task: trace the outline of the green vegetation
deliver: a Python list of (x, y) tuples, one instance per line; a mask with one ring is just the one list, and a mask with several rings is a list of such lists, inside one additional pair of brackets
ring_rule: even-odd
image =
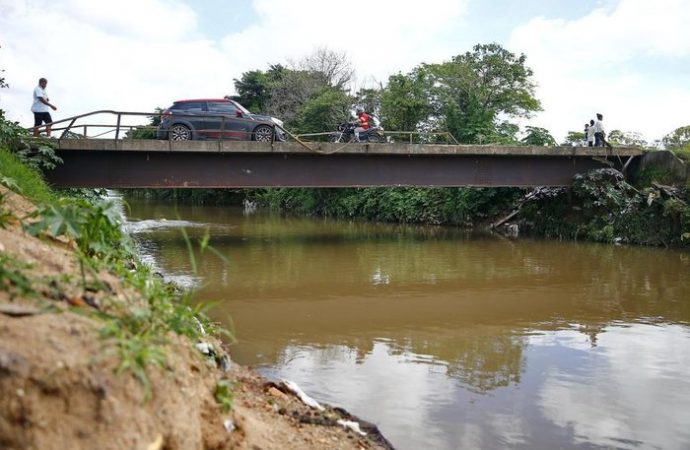
[[(16, 218), (6, 207), (6, 195), (0, 196), (0, 228), (21, 222), (28, 233), (46, 239), (66, 238), (76, 244), (75, 253), (81, 268), (81, 284), (84, 302), (89, 303), (90, 292), (103, 292), (109, 307), (75, 308), (75, 312), (87, 315), (102, 322), (101, 332), (104, 354), (117, 354), (120, 361), (116, 373), (130, 372), (144, 385), (146, 401), (151, 395), (146, 369), (150, 366), (167, 367), (167, 345), (171, 333), (189, 338), (193, 342), (224, 335), (232, 338), (231, 334), (210, 320), (206, 313), (208, 305), (192, 303), (193, 292), (185, 292), (155, 276), (148, 267), (138, 262), (129, 237), (122, 232), (119, 214), (113, 206), (92, 193), (87, 195), (80, 191), (52, 192), (42, 178), (42, 170), (49, 170), (58, 161), (50, 146), (41, 151), (42, 141), (31, 141), (24, 130), (4, 119), (4, 113), (0, 109), (0, 182), (10, 189), (28, 198), (37, 204), (37, 211), (27, 217)], [(43, 307), (66, 299), (62, 285), (75, 283), (69, 273), (54, 279), (31, 277), (28, 264), (2, 253), (0, 257), (0, 288), (14, 296), (33, 298)], [(98, 275), (104, 271), (112, 274), (122, 281), (125, 301), (111, 301), (112, 287), (104, 283)], [(199, 244), (202, 251), (213, 251), (206, 236)], [(228, 407), (231, 396), (225, 395), (224, 407)], [(30, 151), (38, 145), (39, 151)]]
[(257, 190), (250, 195), (251, 199), (261, 205), (280, 210), (289, 211), (300, 214), (363, 219), (377, 221), (411, 223), (450, 224), (468, 227), (485, 222), (507, 208), (523, 194), (522, 189), (508, 188), (473, 189), (465, 188), (353, 188), (351, 189), (283, 189)]
[(548, 238), (661, 246), (684, 246), (690, 244), (690, 208), (688, 204), (689, 190), (680, 190), (676, 196), (670, 196), (656, 187), (646, 187), (639, 190), (627, 183), (619, 172), (609, 169), (602, 169), (586, 175), (577, 176), (572, 189), (525, 205), (521, 213), (523, 230), (533, 235)]
[[(516, 55), (497, 44), (479, 44), (445, 62), (419, 65), (407, 73), (394, 74), (378, 88), (361, 89), (353, 97), (347, 88), (353, 71), (344, 56), (323, 49), (289, 67), (274, 64), (267, 71), (251, 70), (235, 81), (236, 99), (253, 110), (283, 118), (287, 128), (300, 133), (330, 131), (336, 123), (348, 117), (350, 108), (357, 104), (378, 115), (387, 130), (416, 132), (413, 142), (446, 142), (439, 132), (450, 132), (460, 143), (554, 146), (556, 141), (547, 129), (530, 125), (521, 130), (515, 119), (527, 117), (542, 107), (534, 95), (534, 80), (525, 55)], [(210, 190), (171, 190), (139, 191), (135, 194), (194, 204), (240, 204), (249, 200), (261, 206), (292, 213), (389, 222), (444, 224), (466, 227), (478, 227), (489, 223), (512, 208), (528, 191), (516, 188), (488, 189), (454, 188), (416, 188)], [(647, 189), (654, 189), (652, 181), (667, 183), (671, 174), (649, 169), (640, 175), (634, 188), (621, 181), (581, 179), (572, 191), (529, 203), (519, 217), (525, 218), (521, 229), (535, 236), (658, 245), (684, 245), (685, 223), (682, 200), (676, 209), (664, 208), (660, 199), (646, 206)], [(680, 157), (690, 159), (690, 127), (681, 127), (664, 138), (664, 144)], [(648, 146), (639, 133), (614, 129), (607, 138), (615, 145)], [(565, 145), (580, 144), (586, 139), (583, 132), (570, 131), (565, 141)]]
[(607, 137), (607, 141), (611, 144), (615, 146), (645, 147), (649, 146), (648, 145), (647, 141), (642, 138), (641, 134), (637, 132), (633, 132), (617, 130), (612, 130)]
[[(17, 191), (34, 202), (41, 204), (46, 204), (52, 201), (55, 197), (43, 180), (39, 169), (44, 166), (36, 161), (25, 153), (12, 152), (9, 148), (16, 148), (21, 145), (25, 145), (22, 140), (28, 136), (27, 132), (16, 124), (5, 120), (4, 111), (0, 110), (0, 183), (13, 190)], [(49, 151), (44, 149), (44, 153)], [(52, 162), (52, 157), (48, 157)], [(34, 161), (29, 164), (29, 160)]]
[(215, 401), (221, 406), (223, 412), (228, 412), (231, 408), (234, 394), (233, 394), (235, 386), (230, 380), (222, 379), (217, 383), (214, 394)]
[(17, 294), (26, 297), (34, 297), (36, 292), (31, 282), (23, 271), (29, 267), (27, 264), (22, 262), (3, 253), (0, 253), (0, 289), (10, 293), (10, 299)]
[(687, 163), (690, 163), (690, 143), (678, 148), (676, 148), (672, 150), (674, 154)]
[(537, 146), (556, 146), (557, 142), (549, 132), (548, 130), (538, 127), (528, 126), (526, 127), (527, 135), (520, 141), (526, 145)]

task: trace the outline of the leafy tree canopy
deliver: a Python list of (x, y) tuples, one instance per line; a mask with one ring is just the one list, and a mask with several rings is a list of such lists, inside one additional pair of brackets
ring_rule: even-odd
[(389, 127), (405, 126), (407, 130), (414, 130), (424, 123), (436, 120), (462, 142), (469, 143), (500, 140), (501, 136), (499, 117), (528, 117), (530, 113), (541, 109), (540, 103), (534, 96), (534, 86), (531, 69), (527, 67), (525, 54), (515, 55), (496, 43), (475, 45), (472, 51), (453, 57), (451, 61), (439, 64), (423, 64), (406, 75), (399, 74), (390, 77), (383, 101), (384, 118), (392, 120)]
[(690, 125), (678, 128), (664, 137), (662, 141), (665, 147), (670, 149), (679, 148), (683, 147), (690, 144)]
[(633, 132), (617, 130), (612, 130), (607, 137), (607, 141), (614, 145), (626, 146), (630, 146), (647, 147), (647, 141), (643, 138), (641, 133), (637, 132)]
[(584, 132), (569, 131), (563, 143), (565, 145), (577, 145), (577, 146), (581, 145), (586, 141), (586, 137)]
[(526, 135), (521, 141), (524, 145), (541, 146), (556, 146), (557, 144), (556, 140), (555, 140), (547, 129), (538, 127), (530, 126), (526, 126)]

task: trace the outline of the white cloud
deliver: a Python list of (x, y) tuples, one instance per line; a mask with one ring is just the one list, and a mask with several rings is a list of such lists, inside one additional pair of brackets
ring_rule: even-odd
[(259, 19), (257, 24), (239, 33), (231, 34), (223, 38), (223, 46), (232, 60), (245, 70), (270, 63), (284, 63), (287, 58), (297, 58), (308, 54), (318, 47), (327, 47), (333, 50), (347, 53), (361, 78), (386, 82), (391, 73), (401, 70), (407, 70), (423, 61), (446, 59), (453, 54), (451, 50), (452, 42), (439, 39), (445, 33), (451, 33), (461, 26), (467, 0), (427, 0), (423, 6), (417, 3), (403, 3), (396, 0), (380, 0), (368, 3), (360, 8), (355, 4), (318, 0), (254, 0), (254, 6)]
[(648, 140), (657, 139), (679, 126), (687, 124), (687, 105), (690, 100), (690, 92), (685, 87), (659, 82), (659, 76), (670, 77), (661, 73), (663, 64), (682, 63), (690, 54), (690, 40), (685, 29), (690, 21), (690, 6), (683, 0), (661, 0), (654, 2), (639, 0), (621, 0), (610, 10), (598, 9), (579, 19), (570, 21), (537, 17), (513, 31), (508, 46), (513, 51), (524, 52), (539, 84), (537, 95), (542, 101), (545, 111), (536, 116), (532, 123), (549, 128), (560, 140), (569, 130), (580, 131), (585, 123), (597, 112), (603, 112), (608, 130), (641, 131)]
[[(391, 73), (409, 70), (420, 62), (439, 62), (468, 49), (476, 42), (470, 25), (481, 22), (481, 17), (466, 18), (468, 0), (428, 0), (423, 4), (390, 0), (371, 2), (364, 7), (325, 0), (253, 0), (256, 20), (243, 29), (215, 40), (205, 36), (193, 9), (181, 0), (125, 0), (107, 3), (84, 0), (0, 0), (0, 65), (11, 88), (0, 91), (0, 106), (14, 119), (31, 126), (31, 92), (42, 75), (49, 79), (48, 93), (58, 108), (55, 119), (99, 109), (147, 112), (158, 106), (167, 107), (174, 99), (225, 95), (233, 91), (233, 79), (250, 69), (265, 69), (271, 64), (299, 58), (322, 46), (348, 54), (358, 75), (357, 88), (375, 81), (385, 82)], [(653, 3), (636, 0), (620, 0), (608, 9), (598, 9), (577, 20), (535, 18), (514, 31), (505, 46), (513, 52), (525, 52), (539, 85), (537, 93), (545, 109), (530, 123), (550, 129), (560, 140), (568, 130), (579, 130), (595, 112), (604, 112), (607, 128), (643, 132), (648, 140), (658, 138), (677, 127), (687, 124), (686, 105), (690, 103), (690, 90), (676, 83), (657, 81), (664, 63), (683, 64), (687, 72), (690, 43), (684, 27), (690, 20), (690, 7), (682, 0), (659, 0)], [(642, 69), (639, 60), (653, 61)], [(665, 73), (666, 80), (673, 80), (673, 74)]]
[(179, 98), (219, 96), (233, 91), (233, 79), (250, 69), (266, 69), (270, 63), (285, 63), (288, 58), (300, 58), (323, 46), (339, 51), (346, 51), (360, 75), (360, 80), (385, 80), (392, 71), (408, 69), (422, 61), (449, 57), (448, 45), (436, 42), (441, 34), (452, 32), (460, 24), (466, 0), (429, 0), (422, 9), (418, 4), (401, 4), (394, 0), (377, 1), (360, 8), (339, 2), (311, 0), (254, 0), (258, 20), (243, 31), (232, 33), (217, 41), (203, 37), (194, 11), (180, 0), (124, 0), (104, 3), (85, 0), (0, 0), (0, 64), (11, 87), (0, 92), (0, 106), (7, 111), (9, 117), (27, 126), (31, 125), (31, 93), (39, 77), (44, 76), (49, 80), (48, 90), (51, 100), (59, 108), (52, 118), (57, 119), (101, 109), (150, 112), (157, 106), (164, 107)]
[(192, 10), (180, 3), (170, 0), (122, 0), (116, 3), (105, 3), (74, 0), (49, 2), (44, 0), (0, 0), (0, 63), (10, 88), (0, 92), (0, 106), (8, 112), (8, 116), (27, 126), (31, 125), (31, 93), (39, 77), (44, 76), (49, 80), (48, 90), (51, 100), (59, 109), (52, 117), (58, 119), (100, 109), (151, 112), (156, 106), (166, 107), (175, 99), (199, 96), (223, 95), (233, 88), (230, 65), (215, 43), (195, 35), (196, 18)]

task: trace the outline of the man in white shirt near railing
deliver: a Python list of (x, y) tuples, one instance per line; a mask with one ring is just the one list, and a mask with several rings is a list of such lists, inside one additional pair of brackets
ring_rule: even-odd
[(605, 146), (605, 132), (603, 124), (603, 115), (599, 113), (596, 114), (597, 119), (594, 125), (595, 147)]
[[(50, 103), (45, 89), (47, 85), (47, 78), (40, 78), (38, 86), (33, 90), (33, 103), (31, 109), (34, 115), (34, 127), (38, 127), (44, 123), (46, 124), (46, 136), (50, 137), (52, 119), (50, 113), (50, 109), (54, 110), (58, 109), (54, 105)], [(35, 128), (33, 133), (37, 137), (39, 133), (39, 128)]]

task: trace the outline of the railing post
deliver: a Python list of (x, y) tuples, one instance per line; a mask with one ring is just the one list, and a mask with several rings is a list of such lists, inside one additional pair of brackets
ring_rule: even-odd
[(75, 118), (73, 118), (69, 125), (67, 127), (63, 132), (60, 137), (61, 138), (63, 138), (70, 129), (74, 124), (76, 120), (76, 116)]
[(115, 140), (118, 140), (119, 136), (120, 127), (121, 119), (121, 113), (117, 113), (117, 122), (116, 127)]

